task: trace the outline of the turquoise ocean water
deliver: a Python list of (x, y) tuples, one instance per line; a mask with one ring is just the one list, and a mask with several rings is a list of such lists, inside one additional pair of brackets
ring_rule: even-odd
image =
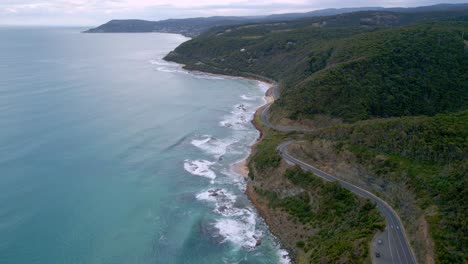
[(244, 194), (245, 184), (241, 176), (231, 171), (231, 165), (246, 156), (258, 133), (250, 123), (254, 109), (263, 103), (264, 86), (254, 81), (185, 72), (179, 65), (164, 62), (161, 58), (187, 39), (179, 35), (165, 34), (80, 34), (81, 28), (22, 28), (2, 27), (0, 34), (0, 263), (277, 263), (286, 263), (281, 249)]

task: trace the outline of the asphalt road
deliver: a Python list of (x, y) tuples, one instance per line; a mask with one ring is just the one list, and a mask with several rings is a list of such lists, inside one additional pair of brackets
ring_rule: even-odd
[[(273, 103), (270, 103), (265, 106), (264, 107), (261, 114), (261, 120), (262, 122), (265, 126), (278, 131), (285, 132), (307, 132), (311, 130), (287, 127), (273, 126), (270, 122), (268, 117), (268, 113), (269, 109), (272, 104)], [(279, 87), (278, 83), (274, 82), (272, 88), (270, 89), (271, 95), (274, 99), (275, 100), (279, 98), (279, 90), (278, 92)]]
[[(413, 264), (417, 263), (405, 234), (404, 228), (397, 214), (390, 205), (375, 195), (359, 187), (337, 178), (318, 169), (304, 162), (293, 157), (288, 153), (287, 148), (293, 141), (288, 141), (282, 143), (278, 148), (278, 150), (286, 161), (291, 164), (299, 165), (305, 170), (309, 171), (322, 178), (329, 181), (335, 181), (341, 184), (343, 187), (360, 196), (375, 202), (378, 210), (385, 218), (387, 224), (385, 230), (377, 235), (373, 241), (371, 249), (373, 263), (382, 264), (390, 263), (403, 264)], [(264, 125), (272, 129), (285, 132), (298, 131), (292, 128), (282, 127), (276, 127), (271, 124), (268, 119), (268, 111), (271, 104), (265, 106), (261, 114), (261, 119)], [(275, 100), (279, 98), (278, 84), (274, 82), (271, 93)]]

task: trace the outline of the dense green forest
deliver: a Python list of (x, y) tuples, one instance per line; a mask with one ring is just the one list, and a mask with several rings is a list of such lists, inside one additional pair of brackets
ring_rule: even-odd
[(468, 102), (468, 54), (465, 50), (462, 35), (464, 28), (468, 28), (468, 23), (428, 23), (422, 25), (386, 30), (355, 36), (336, 46), (323, 56), (312, 56), (310, 62), (311, 72), (324, 65), (323, 70), (317, 72), (284, 93), (284, 101), (281, 105), (295, 115), (311, 115), (319, 113), (340, 117), (347, 121), (354, 121), (377, 117), (420, 115), (432, 115), (443, 112), (450, 112), (466, 109)]
[(269, 226), (272, 230), (290, 250), (296, 263), (371, 263), (369, 245), (375, 233), (385, 227), (385, 222), (373, 203), (355, 195), (338, 184), (326, 181), (308, 172), (303, 171), (300, 167), (285, 168), (282, 164), (280, 155), (276, 150), (278, 144), (289, 138), (293, 138), (299, 135), (292, 133), (282, 133), (264, 129), (265, 137), (256, 146), (254, 154), (250, 159), (249, 166), (249, 175), (255, 194), (250, 193), (250, 197), (256, 197), (257, 203), (265, 205), (270, 209), (277, 223)]
[[(413, 236), (420, 229), (412, 228), (412, 241), (418, 257), (433, 259), (438, 263), (463, 263), (467, 261), (468, 228), (466, 220), (468, 209), (465, 202), (468, 198), (468, 111), (468, 10), (454, 11), (406, 13), (382, 11), (370, 11), (290, 21), (216, 27), (185, 43), (169, 54), (165, 59), (185, 64), (187, 69), (250, 77), (263, 76), (276, 80), (280, 83), (281, 98), (270, 108), (270, 120), (275, 121), (285, 118), (302, 121), (324, 116), (344, 123), (319, 129), (310, 134), (293, 133), (285, 134), (264, 128), (263, 140), (257, 145), (249, 161), (250, 184), (274, 211), (280, 227), (271, 226), (283, 241), (296, 241), (281, 229), (310, 231), (319, 230), (331, 230), (344, 222), (347, 227), (356, 225), (359, 231), (349, 236), (346, 228), (327, 237), (314, 232), (296, 243), (292, 250), (308, 263), (318, 263), (320, 256), (332, 261), (349, 257), (361, 261), (367, 257), (367, 252), (357, 250), (358, 255), (348, 255), (349, 241), (358, 244), (369, 239), (369, 233), (379, 226), (379, 219), (372, 217), (362, 226), (354, 222), (362, 213), (373, 214), (365, 202), (331, 184), (325, 183), (298, 169), (286, 169), (275, 147), (286, 139), (306, 140), (303, 147), (305, 153), (314, 153), (313, 142), (322, 141), (333, 147), (333, 151), (323, 151), (323, 155), (331, 155), (330, 160), (352, 156), (346, 165), (382, 184), (377, 194), (386, 197), (386, 183), (396, 183), (412, 199), (428, 225), (429, 236), (435, 245), (433, 250), (421, 250), (417, 240), (431, 240)], [(329, 206), (351, 214), (320, 212), (316, 209)], [(393, 203), (392, 206), (402, 213), (405, 205)], [(355, 212), (346, 211), (349, 205), (360, 209)], [(388, 202), (405, 202), (396, 197)], [(336, 204), (333, 199), (341, 199), (346, 202)], [(410, 220), (402, 218), (406, 225)], [(289, 218), (282, 218), (284, 212)]]
[(188, 68), (218, 73), (239, 75), (258, 74), (278, 80), (282, 85), (282, 97), (272, 110), (273, 114), (286, 112), (289, 118), (312, 118), (317, 114), (326, 114), (350, 122), (376, 117), (384, 117), (414, 115), (433, 115), (437, 113), (458, 111), (466, 108), (468, 100), (468, 54), (463, 40), (466, 36), (465, 32), (468, 27), (468, 11), (454, 12), (438, 12), (413, 14), (386, 12), (362, 12), (288, 22), (280, 22), (215, 28), (184, 44), (168, 55), (166, 59), (186, 64)]
[(467, 251), (468, 225), (466, 221), (468, 192), (468, 110), (459, 113), (447, 114), (440, 114), (433, 117), (408, 117), (383, 119), (357, 122), (351, 125), (340, 125), (316, 131), (308, 140), (312, 141), (322, 139), (333, 141), (337, 152), (349, 151), (357, 157), (357, 163), (364, 166), (370, 174), (389, 181), (402, 182), (416, 195), (418, 205), (422, 210), (430, 209), (430, 215), (425, 216), (430, 225), (430, 231), (435, 243), (435, 251), (436, 263), (462, 263), (468, 258)]
[(302, 170), (298, 167), (293, 167), (285, 171), (284, 178), (293, 184), (301, 187), (304, 191), (293, 196), (282, 198), (275, 192), (259, 188), (255, 190), (268, 201), (269, 206), (276, 210), (281, 210), (288, 214), (291, 218), (307, 228), (315, 231), (310, 235), (297, 238), (296, 246), (300, 252), (298, 262), (303, 263), (362, 263), (369, 262), (370, 258), (368, 246), (375, 232), (382, 230), (385, 226), (384, 219), (375, 208), (374, 204), (367, 200), (359, 198), (336, 183), (328, 182)]

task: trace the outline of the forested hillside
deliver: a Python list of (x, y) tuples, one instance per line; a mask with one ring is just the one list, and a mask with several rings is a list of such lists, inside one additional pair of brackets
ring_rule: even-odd
[(422, 25), (386, 30), (355, 36), (347, 39), (338, 45), (330, 49), (328, 59), (315, 56), (310, 57), (311, 72), (323, 65), (322, 69), (290, 89), (285, 90), (283, 106), (294, 116), (301, 115), (310, 116), (317, 113), (323, 113), (342, 118), (346, 121), (354, 121), (377, 117), (384, 117), (418, 115), (433, 115), (437, 113), (458, 111), (466, 108), (468, 103), (468, 54), (465, 50), (463, 40), (463, 30), (468, 27), (468, 23), (428, 23)]
[[(273, 113), (285, 113), (290, 118), (312, 118), (317, 114), (326, 114), (349, 122), (376, 117), (385, 117), (424, 114), (428, 115), (465, 109), (468, 101), (468, 57), (463, 38), (468, 25), (466, 11), (455, 12), (409, 13), (375, 12), (362, 12), (290, 22), (261, 24), (216, 28), (191, 41), (185, 43), (168, 55), (167, 59), (186, 64), (188, 68), (227, 74), (237, 74), (254, 73), (275, 79), (282, 83), (282, 99), (274, 106)], [(414, 23), (418, 25), (401, 26)]]
[(294, 258), (294, 263), (371, 263), (371, 257), (369, 245), (375, 233), (382, 230), (385, 226), (384, 218), (380, 215), (372, 202), (355, 195), (337, 183), (329, 182), (297, 167), (288, 167), (275, 150), (278, 144), (285, 140), (286, 135), (269, 131), (260, 143), (256, 146), (254, 155), (250, 158), (249, 167), (250, 180), (247, 191), (249, 196), (267, 222), (272, 231), (288, 249)]
[[(468, 192), (468, 152), (468, 110), (458, 113), (437, 115), (433, 117), (414, 117), (394, 118), (363, 121), (350, 125), (341, 125), (319, 130), (312, 134), (301, 148), (304, 156), (309, 156), (317, 164), (326, 164), (326, 160), (338, 159), (348, 166), (345, 173), (348, 177), (353, 177), (353, 169), (359, 168), (360, 174), (354, 176), (362, 179), (362, 175), (368, 175), (367, 188), (376, 193), (394, 197), (389, 199), (400, 212), (411, 233), (412, 226), (420, 223), (411, 223), (407, 220), (415, 217), (410, 215), (419, 214), (403, 202), (405, 193), (415, 196), (415, 204), (429, 224), (429, 232), (435, 244), (434, 252), (436, 263), (463, 263), (467, 258), (466, 238), (468, 237), (466, 217), (468, 210), (466, 203)], [(392, 184), (400, 184), (401, 190), (392, 190)], [(416, 233), (413, 239), (417, 239)]]

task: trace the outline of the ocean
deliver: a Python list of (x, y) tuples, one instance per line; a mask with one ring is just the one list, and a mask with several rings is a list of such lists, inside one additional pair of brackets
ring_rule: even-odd
[(250, 80), (187, 72), (179, 65), (162, 60), (163, 56), (188, 39), (176, 34), (81, 34), (82, 28), (52, 28), (0, 27), (0, 263), (205, 263), (288, 263), (288, 257), (244, 194), (246, 184), (241, 175), (233, 172), (231, 165), (246, 157), (259, 134), (250, 122), (256, 108), (264, 103), (265, 84)]

